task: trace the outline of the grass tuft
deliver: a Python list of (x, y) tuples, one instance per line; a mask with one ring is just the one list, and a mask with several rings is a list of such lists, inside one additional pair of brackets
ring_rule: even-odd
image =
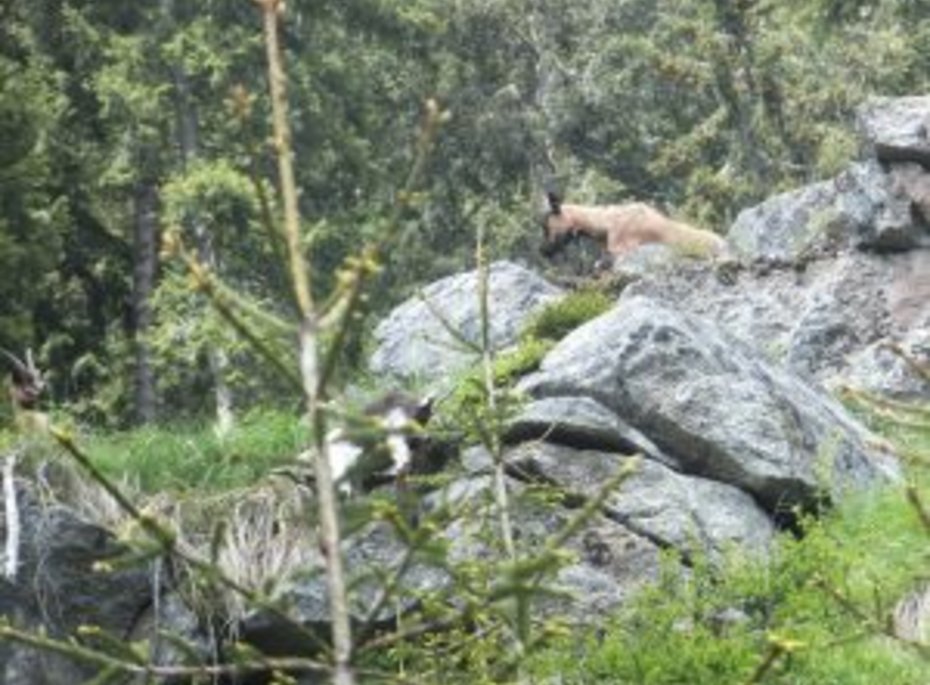
[(91, 436), (84, 442), (89, 454), (106, 475), (136, 483), (138, 488), (147, 493), (166, 491), (182, 492), (193, 491), (210, 493), (242, 487), (253, 484), (271, 469), (292, 460), (308, 441), (308, 432), (298, 417), (284, 412), (262, 411), (244, 416), (227, 437), (218, 437), (211, 424), (201, 423), (138, 428), (129, 431)]

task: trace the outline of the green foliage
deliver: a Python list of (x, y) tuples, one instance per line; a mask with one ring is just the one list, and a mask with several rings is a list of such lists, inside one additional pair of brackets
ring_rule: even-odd
[[(537, 370), (542, 360), (561, 338), (585, 322), (607, 311), (613, 304), (612, 299), (604, 293), (593, 289), (582, 289), (570, 293), (546, 306), (529, 320), (522, 331), (517, 345), (496, 355), (493, 361), (492, 372), (495, 387), (503, 390), (501, 411), (505, 415), (512, 412), (520, 402), (508, 392), (522, 376)], [(481, 368), (473, 368), (462, 375), (448, 400), (442, 404), (442, 416), (451, 424), (466, 428), (466, 432), (474, 437), (478, 427), (488, 419), (483, 413), (487, 403), (484, 373)], [(494, 421), (500, 421), (502, 417), (497, 417)]]
[(537, 369), (542, 360), (555, 343), (551, 340), (542, 340), (528, 335), (514, 348), (501, 353), (493, 360), (492, 371), (495, 388), (502, 391), (498, 401), (499, 416), (491, 417), (487, 415), (487, 393), (483, 369), (479, 368), (470, 369), (457, 382), (455, 388), (449, 397), (441, 406), (441, 421), (456, 430), (464, 430), (472, 440), (479, 437), (489, 421), (499, 425), (505, 417), (513, 413), (520, 401), (509, 391), (519, 378)]
[[(925, 572), (930, 540), (901, 491), (894, 489), (850, 499), (823, 522), (808, 522), (803, 541), (785, 537), (779, 541), (768, 564), (733, 560), (721, 573), (699, 563), (690, 575), (683, 575), (670, 563), (661, 581), (638, 597), (632, 606), (580, 643), (575, 635), (531, 658), (533, 674), (541, 681), (559, 674), (563, 683), (707, 684), (748, 682), (772, 646), (778, 642), (795, 648), (789, 657), (779, 659), (761, 682), (820, 685), (830, 683), (920, 682), (928, 664), (919, 653), (878, 635), (895, 601)], [(860, 607), (869, 620), (862, 620), (848, 606)]]
[(595, 289), (581, 289), (572, 292), (560, 299), (548, 305), (532, 318), (523, 331), (524, 338), (557, 341), (582, 324), (604, 313), (612, 307), (614, 302), (607, 294)]
[(215, 492), (247, 486), (255, 482), (272, 468), (292, 461), (308, 441), (308, 431), (297, 417), (283, 412), (263, 411), (246, 415), (227, 437), (219, 438), (209, 423), (168, 425), (161, 427), (142, 427), (131, 431), (91, 435), (86, 442), (88, 452), (97, 466), (110, 477), (135, 483), (145, 493), (166, 492)]

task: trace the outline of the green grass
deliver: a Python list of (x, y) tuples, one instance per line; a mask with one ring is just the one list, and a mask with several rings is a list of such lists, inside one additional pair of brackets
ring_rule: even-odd
[(253, 483), (275, 466), (291, 460), (307, 442), (307, 431), (296, 416), (281, 412), (262, 411), (242, 417), (229, 435), (220, 440), (210, 424), (204, 423), (146, 427), (128, 431), (90, 436), (82, 441), (82, 446), (101, 470), (110, 477), (127, 478), (148, 493), (167, 491), (193, 491), (214, 492), (241, 487)]

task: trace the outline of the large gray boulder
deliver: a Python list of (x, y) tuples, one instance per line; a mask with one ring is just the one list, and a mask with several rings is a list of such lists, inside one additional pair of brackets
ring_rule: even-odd
[(540, 371), (524, 380), (521, 387), (535, 397), (590, 396), (649, 437), (689, 473), (727, 483), (753, 495), (770, 513), (798, 504), (813, 505), (825, 491), (837, 498), (849, 487), (873, 484), (896, 475), (895, 463), (869, 446), (870, 434), (829, 397), (773, 365), (707, 321), (671, 309), (653, 300), (640, 297), (623, 300), (616, 308), (572, 332), (544, 359)]
[(862, 105), (857, 112), (857, 121), (859, 132), (870, 151), (877, 159), (887, 162), (917, 162), (930, 168), (930, 96), (921, 96), (886, 98), (875, 98)]
[[(370, 367), (373, 372), (398, 378), (431, 381), (446, 377), (476, 360), (475, 352), (467, 348), (449, 331), (450, 326), (460, 336), (474, 344), (480, 342), (481, 328), (477, 271), (472, 271), (439, 280), (425, 287), (420, 295), (409, 299), (393, 310), (375, 329), (377, 347), (370, 360)], [(550, 284), (531, 271), (510, 262), (502, 261), (491, 264), (489, 272), (490, 343), (496, 350), (513, 344), (527, 319), (562, 294), (560, 289)]]

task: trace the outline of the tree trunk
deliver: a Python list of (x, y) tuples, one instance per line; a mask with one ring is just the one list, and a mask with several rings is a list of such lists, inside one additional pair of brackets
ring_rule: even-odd
[(154, 375), (151, 363), (149, 347), (146, 338), (152, 323), (151, 298), (153, 292), (158, 260), (158, 199), (155, 183), (150, 180), (139, 181), (134, 194), (133, 276), (132, 307), (134, 361), (134, 410), (136, 423), (142, 424), (153, 422), (156, 414), (156, 399)]
[[(182, 65), (178, 64), (173, 69), (177, 114), (177, 131), (183, 166), (186, 170), (198, 157), (198, 118), (187, 75)], [(234, 424), (233, 403), (232, 391), (226, 379), (229, 360), (225, 350), (218, 346), (211, 346), (207, 351), (208, 361), (213, 381), (216, 411), (216, 430), (221, 435), (227, 434)], [(198, 219), (192, 227), (197, 251), (200, 262), (215, 271), (219, 265), (211, 234), (206, 225)], [(164, 6), (166, 12), (172, 12), (171, 1), (166, 0)]]

